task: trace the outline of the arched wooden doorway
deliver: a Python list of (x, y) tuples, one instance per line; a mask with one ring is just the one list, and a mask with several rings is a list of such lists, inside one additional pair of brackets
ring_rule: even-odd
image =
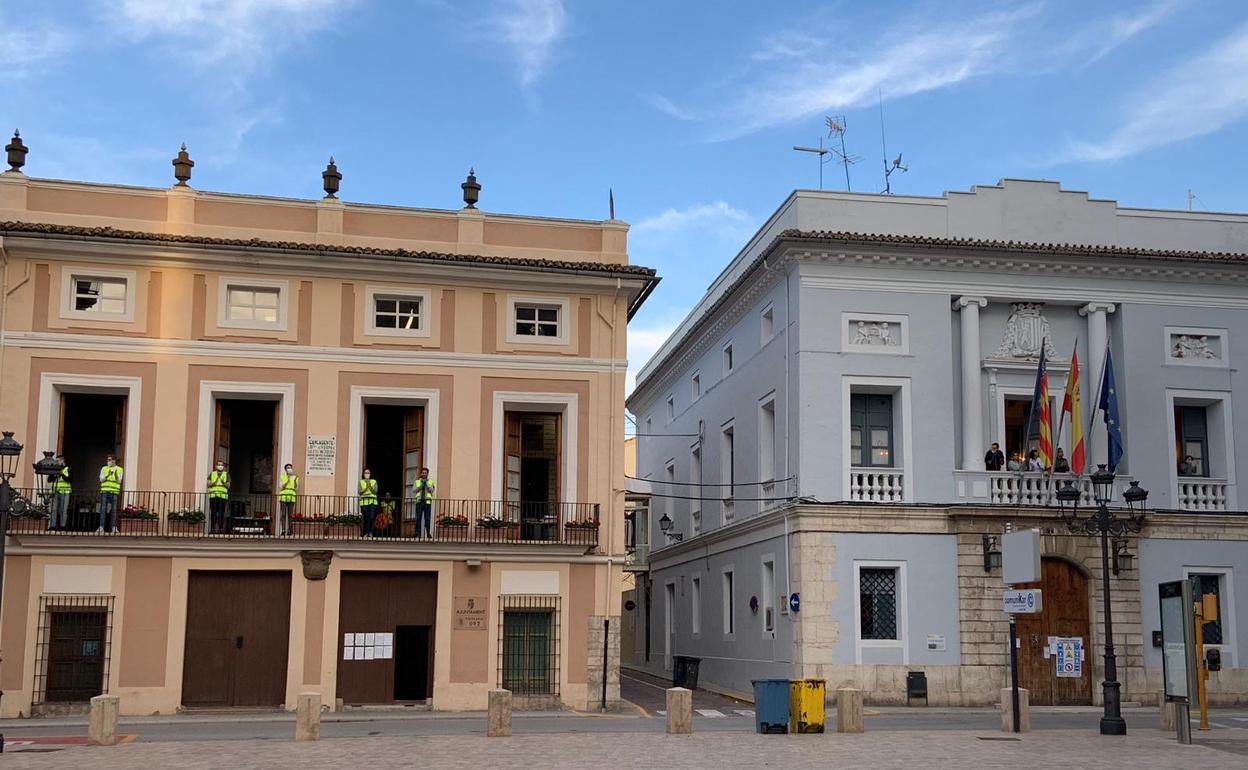
[[(1017, 628), (1019, 641), (1019, 686), (1030, 690), (1030, 702), (1034, 705), (1091, 705), (1092, 679), (1091, 666), (1092, 654), (1089, 630), (1089, 605), (1088, 578), (1074, 565), (1061, 559), (1043, 558), (1042, 563), (1042, 582), (1019, 585), (1015, 588), (1041, 588), (1043, 613), (1017, 615)], [(1057, 677), (1055, 657), (1049, 646), (1051, 637), (1077, 637), (1083, 640), (1084, 657), (1082, 675), (1078, 677)]]

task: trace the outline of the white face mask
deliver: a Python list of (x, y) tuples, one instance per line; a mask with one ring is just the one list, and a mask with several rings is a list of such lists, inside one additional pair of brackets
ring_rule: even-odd
[(224, 470), (224, 466), (222, 464), (218, 464), (216, 467), (217, 472), (218, 471), (222, 471)]

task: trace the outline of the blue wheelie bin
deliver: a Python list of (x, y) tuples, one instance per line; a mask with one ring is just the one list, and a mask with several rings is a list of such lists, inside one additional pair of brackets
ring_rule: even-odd
[(790, 685), (787, 679), (752, 680), (755, 704), (756, 728), (758, 733), (784, 734), (788, 733), (790, 704)]

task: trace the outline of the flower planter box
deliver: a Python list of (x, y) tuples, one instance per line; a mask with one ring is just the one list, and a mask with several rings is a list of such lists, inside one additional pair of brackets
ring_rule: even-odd
[(436, 539), (440, 540), (460, 542), (464, 542), (468, 540), (469, 526), (466, 524), (458, 525), (444, 525), (440, 524), (436, 526), (435, 533)]
[(598, 537), (598, 527), (588, 527), (564, 526), (564, 542), (569, 544), (584, 545), (596, 545)]
[(208, 524), (204, 521), (177, 520), (171, 519), (166, 524), (168, 533), (172, 535), (179, 535), (183, 536), (192, 535), (202, 535), (206, 533)]
[(479, 524), (473, 529), (474, 534), (473, 539), (479, 542), (511, 542), (520, 540), (520, 526), (518, 522), (509, 522), (502, 526), (483, 526)]
[(325, 538), (329, 526), (325, 521), (307, 520), (293, 520), (291, 523), (291, 536), (298, 538)]
[(159, 519), (132, 518), (118, 518), (117, 525), (120, 532), (126, 534), (136, 534), (155, 535), (159, 533)]

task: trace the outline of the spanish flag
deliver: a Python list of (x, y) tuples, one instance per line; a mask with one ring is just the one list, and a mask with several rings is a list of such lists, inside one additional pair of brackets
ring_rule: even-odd
[(1062, 407), (1063, 417), (1069, 412), (1071, 427), (1071, 440), (1072, 451), (1070, 459), (1070, 470), (1075, 474), (1082, 474), (1085, 468), (1086, 460), (1080, 392), (1080, 373), (1076, 349), (1072, 354), (1071, 365), (1065, 389), (1065, 393)]
[(1049, 395), (1048, 377), (1045, 353), (1045, 347), (1042, 343), (1037, 373), (1030, 421), (1039, 421), (1038, 442), (1038, 458), (1042, 467), (1047, 469), (1052, 467), (1053, 461), (1053, 453), (1052, 426)]

